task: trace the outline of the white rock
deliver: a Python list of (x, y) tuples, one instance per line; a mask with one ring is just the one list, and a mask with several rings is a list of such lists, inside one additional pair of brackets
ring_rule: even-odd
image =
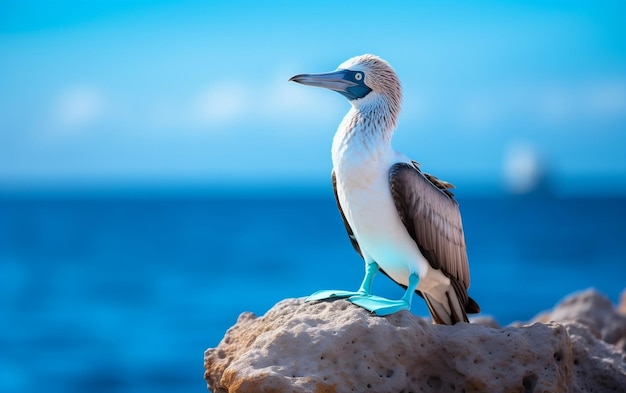
[[(304, 303), (302, 299), (288, 299), (277, 304), (260, 319), (249, 313), (243, 313), (218, 346), (205, 352), (205, 377), (212, 392), (467, 392), (626, 392), (626, 364), (624, 352), (600, 339), (602, 333), (594, 332), (589, 321), (578, 322), (575, 313), (569, 313), (562, 324), (552, 322), (502, 328), (462, 323), (451, 326), (434, 325), (408, 312), (400, 312), (387, 317), (376, 317), (344, 300)], [(590, 299), (587, 293), (577, 295), (587, 299), (569, 299), (562, 304), (602, 304), (602, 300)], [(604, 322), (602, 314), (593, 316)], [(602, 307), (604, 313), (615, 311)]]

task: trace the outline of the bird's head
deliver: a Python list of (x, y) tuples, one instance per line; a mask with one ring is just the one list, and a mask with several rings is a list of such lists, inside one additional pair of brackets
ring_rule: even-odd
[(307, 85), (327, 88), (338, 92), (348, 98), (353, 106), (357, 108), (374, 100), (384, 100), (395, 112), (399, 111), (402, 96), (400, 82), (393, 68), (384, 60), (374, 55), (367, 54), (351, 58), (341, 64), (335, 71), (318, 74), (301, 74), (292, 77), (288, 80)]

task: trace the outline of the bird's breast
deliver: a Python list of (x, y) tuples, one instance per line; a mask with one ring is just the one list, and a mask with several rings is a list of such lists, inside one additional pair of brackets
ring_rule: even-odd
[(388, 171), (393, 160), (391, 152), (369, 150), (364, 146), (344, 144), (338, 149), (333, 149), (333, 163), (337, 184), (337, 191), (340, 202), (345, 215), (354, 230), (365, 230), (372, 222), (376, 220), (380, 210), (388, 210), (384, 208), (393, 203), (388, 184)]
[(352, 229), (361, 249), (367, 258), (375, 261), (398, 282), (404, 281), (409, 272), (423, 270), (420, 266), (423, 259), (417, 246), (406, 230), (397, 211), (389, 186), (389, 170), (392, 165), (400, 160), (397, 154), (391, 149), (387, 151), (382, 150), (372, 154), (362, 151), (346, 148), (340, 157), (335, 157), (334, 166), (339, 202), (346, 218)]

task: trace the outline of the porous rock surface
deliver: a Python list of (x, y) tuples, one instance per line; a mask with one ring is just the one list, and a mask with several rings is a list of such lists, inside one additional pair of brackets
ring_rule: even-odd
[[(624, 305), (620, 304), (616, 310), (610, 300), (599, 293), (596, 290), (590, 289), (568, 296), (563, 300), (551, 311), (542, 313), (533, 319), (533, 322), (537, 322), (558, 321), (563, 323), (568, 322), (578, 322), (588, 327), (595, 336), (608, 343), (613, 344), (623, 351), (626, 351), (626, 315), (622, 315), (619, 311)], [(626, 302), (626, 297), (622, 296), (622, 302)]]
[(624, 317), (612, 307), (600, 307), (603, 315), (595, 315), (597, 305), (603, 305), (609, 300), (594, 291), (586, 291), (566, 299), (550, 313), (542, 313), (533, 324), (500, 328), (493, 320), (469, 324), (461, 323), (451, 326), (435, 325), (408, 312), (401, 312), (385, 317), (378, 317), (344, 300), (304, 303), (302, 299), (288, 299), (278, 303), (262, 317), (258, 318), (251, 313), (243, 313), (218, 346), (205, 351), (205, 379), (213, 393), (236, 392), (495, 392), (517, 393), (536, 392), (626, 392), (626, 355), (617, 344), (624, 341)]

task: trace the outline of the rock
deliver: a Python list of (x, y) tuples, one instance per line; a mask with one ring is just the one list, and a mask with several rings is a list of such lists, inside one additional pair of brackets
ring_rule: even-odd
[(626, 291), (625, 289), (622, 293), (620, 303), (618, 306), (617, 310), (620, 315), (622, 315), (626, 316)]
[(626, 326), (625, 317), (614, 310), (609, 300), (591, 289), (566, 298), (554, 310), (542, 314), (530, 325), (499, 328), (495, 319), (477, 318), (473, 324), (461, 323), (451, 326), (435, 325), (408, 312), (401, 312), (385, 317), (376, 317), (344, 300), (304, 303), (302, 299), (289, 299), (278, 303), (261, 318), (249, 313), (243, 313), (218, 346), (205, 352), (205, 379), (213, 393), (274, 392), (520, 392), (626, 392), (626, 354), (621, 350)]
[(597, 335), (592, 332), (587, 325), (572, 321), (567, 321), (565, 325), (572, 344), (573, 368), (573, 392), (626, 392), (626, 353), (603, 341), (598, 339)]
[(471, 323), (480, 325), (488, 327), (496, 328), (497, 329), (501, 327), (495, 319), (491, 316), (472, 316), (469, 318)]
[(544, 322), (553, 321), (563, 323), (570, 321), (574, 321), (586, 325), (593, 334), (598, 338), (610, 344), (613, 344), (623, 351), (626, 351), (626, 315), (622, 315), (613, 306), (610, 300), (592, 288), (584, 291), (570, 295), (564, 299), (551, 311), (542, 313), (533, 319), (533, 322)]

